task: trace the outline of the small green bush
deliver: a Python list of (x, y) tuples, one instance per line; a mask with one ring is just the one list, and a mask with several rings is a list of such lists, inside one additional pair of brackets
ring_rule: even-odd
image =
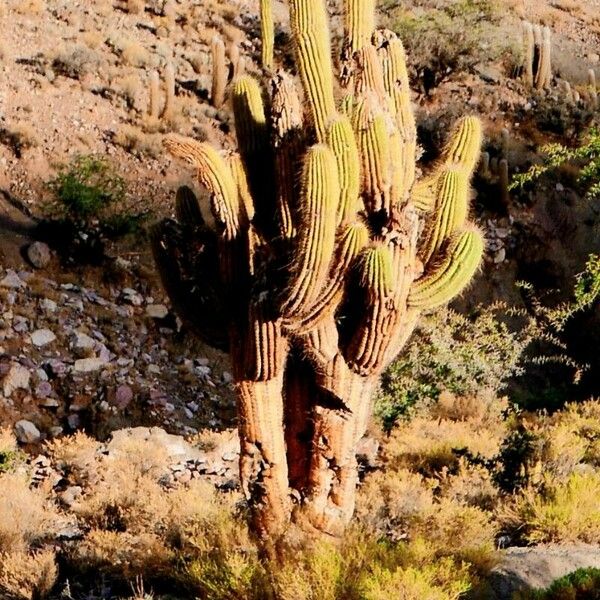
[(114, 173), (112, 166), (104, 159), (89, 155), (83, 155), (75, 158), (73, 162), (59, 171), (57, 177), (49, 183), (50, 189), (54, 192), (58, 205), (58, 209), (69, 217), (78, 220), (86, 221), (90, 219), (99, 217), (108, 206), (124, 200), (127, 185), (122, 177)]
[(550, 587), (545, 590), (537, 590), (529, 592), (521, 592), (516, 595), (515, 600), (596, 600), (600, 599), (600, 569), (594, 568), (588, 568), (578, 570), (553, 582)]

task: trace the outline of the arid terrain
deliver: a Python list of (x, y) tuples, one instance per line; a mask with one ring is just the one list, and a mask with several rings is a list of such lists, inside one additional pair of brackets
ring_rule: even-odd
[[(313, 600), (402, 598), (407, 600), (510, 599), (583, 567), (600, 567), (600, 356), (600, 311), (596, 295), (561, 328), (557, 363), (525, 360), (530, 344), (543, 355), (553, 314), (537, 311), (539, 303), (554, 307), (573, 301), (573, 287), (593, 254), (600, 254), (600, 203), (578, 180), (581, 164), (570, 161), (519, 188), (508, 189), (509, 180), (542, 161), (544, 144), (578, 147), (600, 122), (600, 88), (592, 89), (590, 71), (600, 81), (600, 0), (381, 0), (378, 23), (397, 32), (405, 43), (422, 150), (420, 171), (428, 173), (454, 120), (467, 113), (481, 117), (484, 129), (484, 158), (473, 183), (474, 219), (487, 236), (485, 263), (466, 293), (424, 325), (398, 370), (386, 375), (379, 408), (360, 447), (361, 482), (356, 523), (341, 546), (318, 545), (313, 555), (299, 558), (291, 540), (279, 572), (270, 572), (252, 544), (240, 492), (234, 385), (229, 357), (197, 340), (174, 313), (155, 271), (148, 233), (153, 222), (173, 215), (176, 190), (184, 184), (195, 190), (208, 221), (208, 204), (191, 168), (169, 156), (162, 144), (165, 134), (175, 133), (226, 148), (237, 147), (229, 99), (215, 107), (211, 46), (217, 36), (225, 43), (229, 80), (238, 68), (263, 79), (258, 0), (4, 0), (0, 6), (0, 600), (217, 599), (291, 598)], [(82, 156), (102, 159), (123, 188), (112, 200), (68, 229), (57, 227), (58, 219), (73, 216), (56, 183)], [(536, 90), (524, 81), (523, 20), (551, 30), (552, 68), (548, 89)], [(286, 2), (274, 0), (276, 67), (292, 68), (292, 51)], [(334, 44), (341, 34), (340, 5), (334, 0), (330, 4)], [(83, 260), (97, 231), (102, 231), (101, 256)], [(409, 411), (397, 411), (394, 397), (400, 390), (411, 398)], [(508, 328), (487, 315), (489, 305), (501, 306)], [(405, 392), (406, 372), (424, 385)], [(520, 285), (519, 280), (533, 285), (535, 299)], [(160, 78), (158, 108), (152, 89)]]

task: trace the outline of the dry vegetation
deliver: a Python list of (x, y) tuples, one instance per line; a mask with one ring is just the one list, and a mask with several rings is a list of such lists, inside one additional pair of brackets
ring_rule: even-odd
[[(259, 552), (247, 527), (240, 493), (219, 491), (201, 481), (173, 486), (165, 484), (166, 456), (154, 446), (134, 444), (121, 457), (102, 454), (97, 441), (82, 433), (49, 442), (42, 449), (79, 495), (67, 499), (47, 481), (40, 483), (9, 429), (0, 430), (0, 599), (5, 600), (41, 600), (45, 598), (126, 598), (136, 586), (135, 600), (233, 599), (328, 600), (456, 600), (472, 589), (485, 590), (486, 575), (497, 561), (499, 545), (574, 542), (600, 543), (600, 400), (571, 404), (553, 414), (520, 412), (497, 393), (516, 352), (509, 339), (488, 328), (486, 341), (467, 350), (483, 368), (458, 370), (451, 374), (462, 393), (444, 392), (419, 404), (388, 433), (373, 424), (373, 434), (383, 441), (379, 463), (366, 468), (361, 485), (356, 523), (338, 546), (323, 541), (302, 549), (293, 531), (282, 543), (279, 563)], [(94, 10), (74, 11), (66, 2), (11, 0), (0, 11), (3, 21), (9, 11), (24, 39), (0, 39), (0, 57), (11, 87), (8, 102), (0, 93), (0, 158), (11, 174), (10, 192), (39, 207), (51, 175), (76, 152), (110, 154), (131, 183), (130, 194), (149, 204), (153, 214), (165, 214), (170, 188), (183, 174), (165, 161), (161, 144), (163, 132), (175, 131), (231, 146), (229, 113), (210, 106), (210, 44), (215, 33), (239, 44), (251, 71), (257, 54), (256, 26), (237, 14), (248, 10), (247, 3), (195, 2), (189, 9), (182, 3), (150, 1), (94, 2)], [(382, 20), (402, 32), (408, 45), (424, 132), (446, 121), (467, 104), (488, 119), (488, 151), (500, 155), (499, 133), (503, 126), (511, 127), (511, 160), (518, 169), (532, 162), (532, 145), (561, 136), (570, 141), (597, 117), (587, 106), (564, 98), (558, 86), (540, 96), (524, 90), (513, 76), (522, 56), (514, 32), (521, 17), (554, 27), (561, 44), (559, 74), (585, 95), (585, 74), (600, 50), (600, 9), (597, 2), (513, 0), (412, 1), (407, 3), (383, 2)], [(175, 67), (174, 107), (164, 120), (151, 116), (151, 70), (160, 74), (160, 113), (165, 106), (165, 68), (171, 62)], [(437, 329), (430, 332), (448, 365), (458, 348)], [(36, 19), (51, 19), (50, 33), (32, 52)], [(531, 206), (514, 210), (525, 231), (537, 213)], [(499, 83), (480, 79), (481, 63), (492, 63)], [(439, 141), (425, 136), (426, 152)], [(63, 29), (68, 31), (60, 45), (53, 43)], [(410, 358), (418, 357), (421, 347), (412, 347)], [(498, 196), (495, 184), (484, 189)], [(121, 20), (126, 33), (113, 28)]]

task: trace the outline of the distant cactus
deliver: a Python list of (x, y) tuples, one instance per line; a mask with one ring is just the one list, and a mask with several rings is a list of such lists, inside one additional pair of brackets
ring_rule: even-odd
[(161, 117), (162, 119), (169, 120), (174, 115), (175, 95), (175, 70), (173, 65), (170, 61), (166, 66), (165, 71), (165, 105)]
[(153, 122), (157, 122), (160, 115), (160, 81), (159, 72), (152, 70), (149, 75), (149, 98), (148, 117)]
[(225, 47), (223, 41), (220, 37), (215, 36), (211, 43), (212, 65), (212, 79), (211, 102), (215, 108), (221, 108), (224, 102), (225, 96), (225, 91), (227, 84), (227, 71), (225, 55)]
[(590, 99), (591, 109), (594, 110), (599, 107), (597, 86), (596, 75), (594, 69), (589, 69), (588, 74), (588, 83)]
[(543, 27), (525, 21), (523, 24), (523, 61), (522, 76), (525, 83), (530, 87), (534, 87), (539, 90), (546, 89), (550, 86), (552, 79), (552, 37), (551, 30), (547, 27)]
[(250, 75), (238, 75), (231, 87), (238, 152), (218, 152), (209, 145), (171, 136), (166, 141), (167, 150), (195, 167), (200, 183), (210, 194), (215, 230), (206, 227), (188, 191), (178, 193), (177, 210), (181, 222), (163, 221), (153, 232), (153, 246), (162, 279), (178, 313), (207, 342), (230, 351), (238, 397), (241, 480), (257, 532), (268, 537), (282, 533), (290, 519), (330, 535), (338, 535), (352, 516), (358, 473), (355, 450), (368, 425), (372, 397), (381, 373), (404, 347), (422, 313), (447, 302), (464, 290), (479, 266), (484, 248), (483, 235), (469, 222), (470, 178), (479, 160), (482, 133), (479, 121), (471, 116), (461, 120), (447, 142), (436, 169), (415, 183), (417, 150), (416, 129), (402, 44), (391, 31), (374, 31), (374, 1), (346, 0), (346, 52), (347, 94), (340, 107), (335, 98), (334, 73), (325, 0), (289, 0), (297, 69), (307, 103), (304, 107), (292, 76), (280, 70), (270, 79), (266, 92)]

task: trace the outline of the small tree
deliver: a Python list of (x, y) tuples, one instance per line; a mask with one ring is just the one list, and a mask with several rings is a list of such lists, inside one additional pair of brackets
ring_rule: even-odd
[(366, 429), (379, 376), (405, 344), (422, 312), (446, 303), (468, 284), (479, 265), (485, 244), (481, 234), (468, 220), (471, 174), (478, 161), (482, 130), (478, 119), (467, 117), (458, 124), (434, 172), (416, 181), (417, 140), (403, 45), (393, 32), (375, 29), (375, 0), (347, 0), (339, 95), (335, 81), (325, 0), (289, 0), (290, 18), (298, 72), (307, 106), (302, 105), (293, 76), (280, 70), (267, 82), (265, 95), (256, 79), (243, 75), (232, 82), (231, 94), (239, 152), (220, 153), (208, 144), (172, 137), (165, 142), (169, 151), (196, 167), (199, 181), (209, 194), (217, 231), (208, 228), (201, 217), (196, 199), (187, 188), (178, 191), (177, 220), (160, 223), (154, 234), (155, 256), (166, 288), (177, 311), (207, 342), (230, 352), (238, 394), (241, 481), (258, 533), (276, 537), (292, 518), (321, 532), (337, 536), (353, 514), (357, 477), (356, 446)]

